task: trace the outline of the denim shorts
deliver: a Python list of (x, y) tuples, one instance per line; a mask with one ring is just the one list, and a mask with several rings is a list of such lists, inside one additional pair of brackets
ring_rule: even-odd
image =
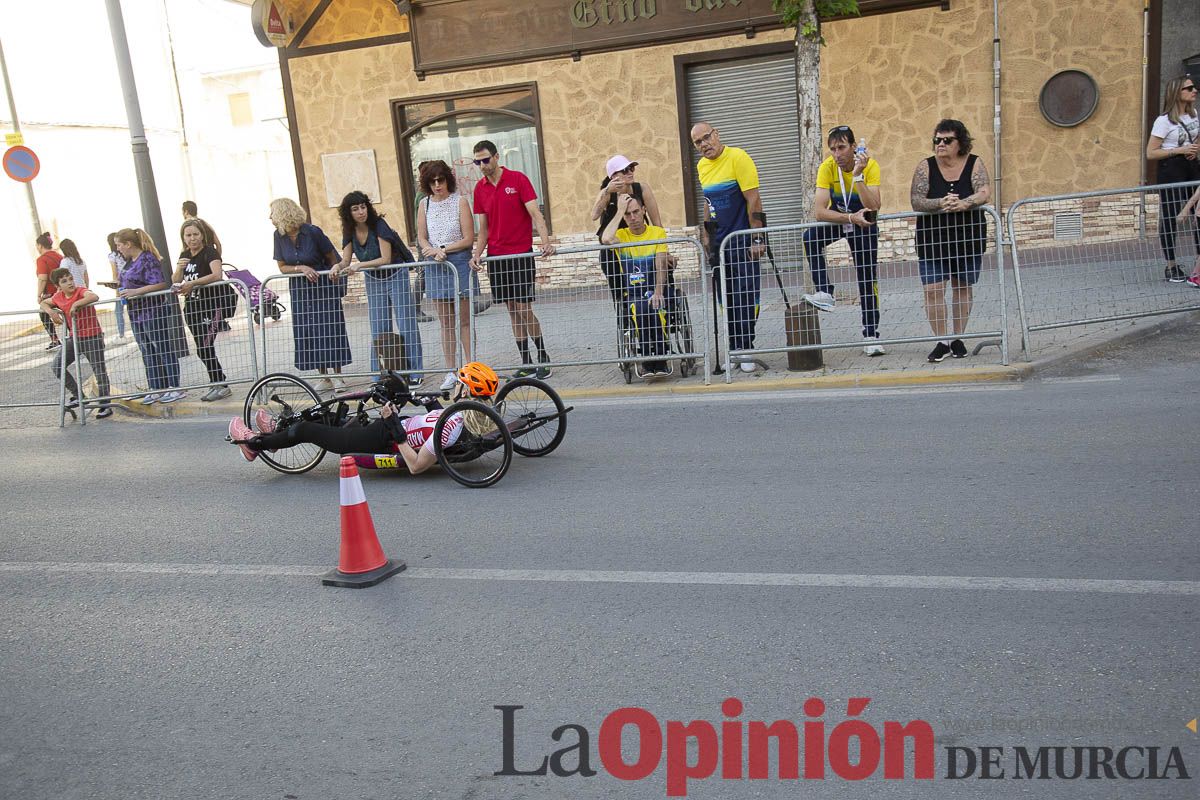
[(970, 286), (976, 283), (980, 275), (982, 259), (982, 255), (962, 255), (958, 256), (941, 257), (934, 260), (919, 260), (919, 272), (922, 285), (927, 285), (952, 280), (954, 285), (961, 286), (965, 285)]
[(469, 297), (471, 286), (470, 276), (471, 272), (469, 264), (471, 253), (470, 249), (448, 253), (446, 260), (440, 263), (425, 265), (426, 294), (432, 300), (451, 300), (455, 295), (454, 272), (458, 273), (458, 297)]

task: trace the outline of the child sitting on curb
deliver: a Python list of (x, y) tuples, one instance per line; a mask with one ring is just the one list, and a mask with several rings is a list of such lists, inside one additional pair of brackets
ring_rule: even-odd
[[(102, 399), (96, 415), (98, 419), (112, 416), (113, 410), (108, 399), (110, 384), (105, 362), (105, 346), (102, 328), (92, 305), (98, 301), (98, 295), (81, 286), (77, 286), (69, 269), (60, 266), (50, 274), (50, 282), (58, 287), (58, 291), (41, 302), (40, 306), (58, 325), (67, 324), (67, 336), (74, 341), (66, 341), (56, 355), (52, 367), (55, 378), (62, 377), (62, 369), (67, 369), (65, 383), (71, 398), (66, 407), (75, 409), (80, 403), (81, 393), (80, 388), (68, 369), (78, 354), (85, 355), (96, 378), (99, 395)], [(72, 320), (72, 308), (75, 312)]]

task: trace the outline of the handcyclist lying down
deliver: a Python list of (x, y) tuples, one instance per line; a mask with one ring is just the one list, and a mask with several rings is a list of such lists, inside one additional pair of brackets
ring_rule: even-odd
[[(273, 451), (301, 444), (312, 444), (337, 454), (399, 453), (411, 474), (419, 474), (436, 465), (437, 460), (432, 439), (434, 428), (443, 411), (436, 409), (400, 420), (395, 406), (389, 402), (382, 407), (382, 416), (363, 426), (336, 426), (310, 421), (300, 421), (276, 432), (276, 420), (264, 409), (257, 410), (254, 421), (257, 433), (237, 417), (230, 421), (228, 431), (230, 441), (238, 445), (246, 461), (254, 461), (262, 450)], [(495, 395), (499, 381), (495, 372), (485, 364), (472, 362), (463, 366), (456, 374), (459, 386), (452, 400), (462, 399), (465, 395), (486, 400)], [(443, 427), (443, 449), (458, 441), (463, 428), (462, 414), (457, 414)]]

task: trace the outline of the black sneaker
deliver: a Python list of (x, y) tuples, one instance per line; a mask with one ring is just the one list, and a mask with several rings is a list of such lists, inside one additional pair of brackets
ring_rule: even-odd
[(967, 357), (968, 351), (964, 342), (960, 339), (955, 339), (950, 344), (950, 351), (952, 356), (957, 359)]
[(946, 344), (942, 342), (938, 342), (932, 351), (928, 354), (928, 362), (937, 363), (943, 361), (947, 356), (951, 354), (951, 348)]
[(113, 415), (113, 409), (111, 405), (104, 405), (97, 410), (95, 416), (99, 419), (107, 418)]
[(670, 368), (666, 361), (651, 361), (646, 363), (646, 373), (647, 377), (662, 376), (670, 375)]
[(1166, 268), (1164, 274), (1165, 280), (1172, 283), (1183, 283), (1187, 281), (1187, 276), (1177, 265), (1173, 265)]
[(524, 378), (534, 376), (535, 371), (532, 365), (525, 365), (513, 373), (515, 378)]
[(538, 380), (545, 380), (552, 376), (552, 370), (547, 366), (541, 365), (536, 368), (534, 375)]
[(47, 351), (55, 350), (61, 347), (61, 342), (58, 340), (52, 340), (45, 349)]

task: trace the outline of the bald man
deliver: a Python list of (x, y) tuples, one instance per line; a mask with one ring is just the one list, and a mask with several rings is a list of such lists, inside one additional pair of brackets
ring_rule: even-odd
[[(747, 351), (753, 348), (761, 291), (761, 274), (759, 259), (765, 251), (765, 241), (762, 237), (744, 234), (725, 240), (732, 232), (764, 227), (757, 170), (752, 159), (744, 150), (722, 144), (718, 130), (706, 122), (699, 122), (691, 128), (690, 138), (700, 157), (697, 168), (705, 200), (706, 219), (701, 231), (709, 253), (725, 257), (726, 281), (723, 295), (717, 291), (714, 260), (714, 296), (724, 298), (729, 327), (729, 349)], [(757, 367), (748, 355), (740, 359), (743, 372), (752, 373)]]

